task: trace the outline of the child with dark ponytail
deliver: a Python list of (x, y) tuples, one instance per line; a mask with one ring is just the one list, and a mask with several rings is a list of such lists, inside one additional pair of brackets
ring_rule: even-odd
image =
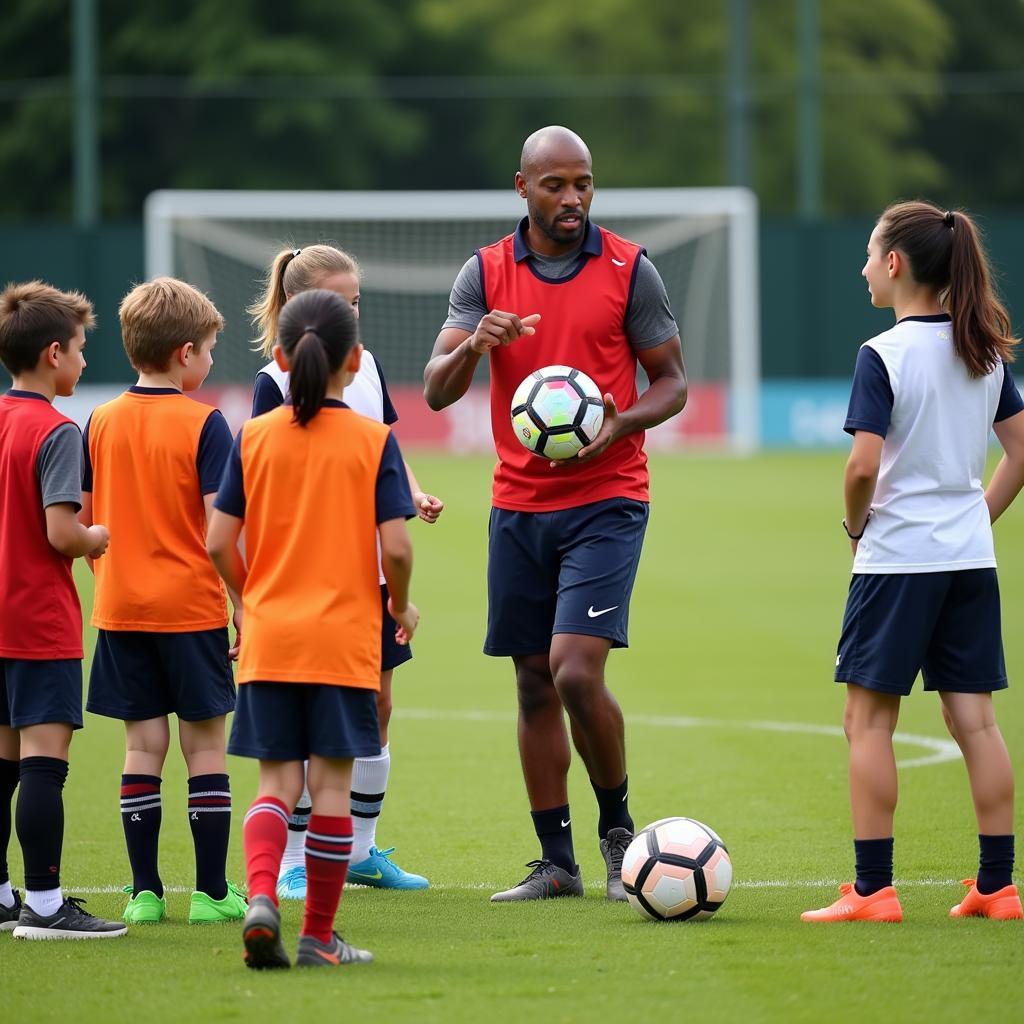
[[(1009, 371), (1015, 345), (1007, 313), (993, 291), (988, 263), (972, 218), (960, 211), (944, 211), (925, 201), (890, 205), (871, 232), (863, 271), (873, 306), (894, 309), (896, 325), (860, 347), (845, 430), (854, 436), (845, 476), (845, 529), (855, 559), (836, 663), (835, 680), (846, 685), (845, 729), (848, 739), (856, 879), (831, 906), (803, 913), (803, 921), (902, 921), (903, 912), (893, 884), (893, 826), (897, 795), (897, 773), (892, 742), (902, 697), (908, 695), (920, 671), (925, 689), (939, 692), (944, 719), (965, 760), (979, 829), (980, 865), (950, 916), (1021, 919), (1024, 913), (1012, 875), (1014, 860), (1014, 779), (1009, 754), (994, 717), (992, 693), (1007, 686), (1000, 625), (1000, 608), (992, 525), (1024, 486), (1024, 404)], [(991, 431), (1006, 452), (986, 488), (982, 483)]]
[[(247, 422), (235, 440), (210, 522), (207, 551), (223, 578), (241, 594), (245, 626), (237, 677), (240, 691), (228, 750), (260, 761), (259, 793), (243, 823), (250, 903), (243, 927), (246, 965), (253, 968), (283, 968), (291, 965), (282, 943), (276, 887), (291, 814), (302, 793), (307, 760), (311, 813), (305, 847), (305, 913), (295, 961), (297, 966), (334, 966), (372, 960), (372, 955), (343, 941), (332, 929), (352, 850), (353, 830), (350, 800), (353, 760), (380, 753), (377, 701), (380, 679), (382, 612), (378, 580), (378, 542), (399, 644), (408, 644), (418, 624), (418, 611), (409, 600), (412, 551), (405, 520), (416, 515), (401, 454), (390, 429), (351, 410), (342, 400), (343, 391), (359, 368), (361, 353), (352, 306), (329, 290), (309, 290), (288, 301), (281, 312), (274, 357), (291, 375), (292, 402)], [(245, 559), (237, 546), (244, 527)]]
[[(391, 759), (389, 736), (394, 671), (413, 657), (411, 645), (400, 645), (395, 642), (396, 624), (387, 612), (388, 591), (382, 573), (379, 577), (382, 612), (380, 692), (378, 698), (380, 749), (372, 756), (357, 759), (353, 771), (352, 801), (358, 812), (355, 818), (353, 852), (349, 880), (380, 889), (421, 890), (429, 886), (427, 877), (406, 870), (393, 860), (394, 847), (378, 847), (376, 832), (389, 786)], [(258, 333), (256, 345), (269, 358), (279, 337), (282, 312), (289, 300), (316, 288), (330, 291), (348, 302), (358, 322), (361, 308), (361, 269), (353, 256), (331, 244), (320, 243), (280, 250), (269, 266), (262, 295), (248, 308)], [(372, 353), (364, 349), (358, 370), (345, 387), (345, 404), (360, 414), (393, 427), (399, 417), (390, 397), (383, 367)], [(279, 899), (302, 900), (306, 896), (305, 850), (309, 813), (309, 793), (304, 789), (289, 822), (288, 843), (282, 862), (278, 888)], [(254, 417), (280, 407), (292, 393), (291, 374), (271, 357), (256, 375), (252, 411)], [(427, 524), (436, 523), (445, 505), (440, 499), (422, 491), (410, 466), (405, 467), (418, 517)]]

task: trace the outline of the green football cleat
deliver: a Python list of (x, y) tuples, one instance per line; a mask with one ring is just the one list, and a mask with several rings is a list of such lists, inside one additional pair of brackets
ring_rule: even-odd
[[(152, 890), (142, 890), (138, 894), (131, 896), (122, 916), (123, 920), (129, 924), (158, 923), (166, 918), (166, 897), (158, 897)], [(123, 891), (129, 894), (133, 892), (132, 886), (125, 886)]]
[(245, 897), (239, 888), (229, 882), (226, 896), (220, 900), (215, 900), (205, 893), (196, 890), (190, 895), (189, 924), (202, 924), (241, 920), (245, 917), (248, 905)]
[(382, 851), (375, 847), (371, 847), (369, 857), (357, 863), (350, 864), (346, 880), (351, 883), (385, 889), (408, 890), (426, 889), (430, 884), (425, 877), (407, 872), (392, 862), (389, 858), (394, 851), (394, 847)]

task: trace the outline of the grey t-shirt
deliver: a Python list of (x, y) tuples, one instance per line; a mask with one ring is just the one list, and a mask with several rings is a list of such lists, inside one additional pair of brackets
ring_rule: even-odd
[(58, 427), (49, 435), (40, 448), (36, 467), (42, 495), (43, 508), (62, 503), (69, 503), (80, 509), (81, 505), (83, 464), (84, 460), (82, 436), (76, 424), (66, 423)]
[[(634, 349), (653, 348), (676, 336), (680, 332), (672, 313), (664, 284), (656, 268), (645, 255), (641, 255), (630, 303), (626, 313), (624, 327), (629, 342)], [(471, 332), (475, 331), (482, 317), (488, 313), (478, 259), (475, 254), (464, 265), (457, 276), (451, 291), (448, 316), (442, 329), (453, 327)], [(556, 280), (567, 277), (575, 271), (581, 261), (590, 257), (577, 250), (561, 257), (549, 257), (533, 252), (527, 257), (542, 276)]]

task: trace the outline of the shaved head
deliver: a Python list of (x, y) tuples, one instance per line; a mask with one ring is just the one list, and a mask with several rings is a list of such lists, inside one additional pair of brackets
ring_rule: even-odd
[(523, 146), (520, 169), (515, 176), (515, 190), (526, 202), (530, 226), (528, 236), (529, 243), (535, 252), (551, 255), (558, 255), (579, 246), (587, 230), (587, 221), (594, 188), (591, 154), (583, 140), (574, 132), (562, 126), (547, 126), (536, 131), (527, 138)]
[(565, 127), (555, 125), (541, 128), (530, 135), (524, 143), (521, 156), (520, 171), (524, 177), (530, 177), (539, 172), (548, 164), (581, 161), (591, 165), (591, 154), (583, 140), (576, 133)]

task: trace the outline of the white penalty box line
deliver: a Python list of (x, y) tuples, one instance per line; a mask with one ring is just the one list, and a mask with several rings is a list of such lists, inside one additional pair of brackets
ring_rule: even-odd
[[(845, 738), (844, 730), (838, 726), (809, 723), (762, 720), (720, 719), (683, 716), (625, 715), (627, 725), (660, 728), (683, 728), (762, 731)], [(893, 737), (894, 743), (918, 747), (930, 752), (921, 756), (902, 759), (897, 762), (897, 767), (906, 769), (940, 764), (960, 760), (962, 755), (953, 739), (932, 737), (897, 731)], [(468, 722), (483, 723), (495, 722), (512, 723), (516, 716), (507, 712), (483, 710), (459, 710), (396, 708), (393, 713), (394, 717), (414, 721)]]
[[(735, 880), (730, 887), (734, 890), (801, 889), (833, 889), (849, 879), (824, 878), (820, 879), (753, 879)], [(508, 883), (479, 882), (458, 882), (431, 884), (428, 891), (453, 892), (499, 891)], [(902, 888), (935, 888), (939, 887), (962, 888), (960, 879), (923, 878), (919, 879), (895, 879), (893, 885)], [(71, 895), (124, 895), (124, 886), (98, 885), (79, 886), (72, 883), (62, 883), (62, 890)], [(191, 887), (181, 886), (164, 886), (165, 894), (189, 894), (193, 891)], [(587, 890), (604, 891), (606, 884), (602, 879), (584, 884)], [(345, 889), (370, 890), (374, 888), (346, 882)]]

